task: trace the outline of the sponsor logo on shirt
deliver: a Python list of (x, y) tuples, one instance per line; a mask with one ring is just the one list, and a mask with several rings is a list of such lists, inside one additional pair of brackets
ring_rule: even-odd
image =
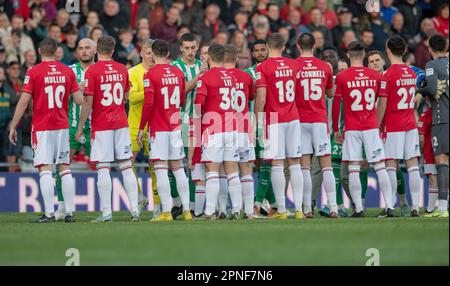
[(256, 80), (260, 80), (261, 78), (261, 72), (257, 72), (256, 74), (255, 72), (255, 78)]
[(434, 69), (433, 68), (429, 68), (427, 69), (426, 70), (426, 76), (430, 76), (434, 74)]
[(30, 79), (30, 77), (29, 76), (25, 76), (24, 83), (24, 84), (28, 84)]
[(200, 79), (197, 83), (197, 88), (201, 88), (202, 84), (202, 82)]
[(150, 81), (147, 79), (145, 79), (143, 83), (144, 85), (144, 87), (149, 87), (150, 85)]

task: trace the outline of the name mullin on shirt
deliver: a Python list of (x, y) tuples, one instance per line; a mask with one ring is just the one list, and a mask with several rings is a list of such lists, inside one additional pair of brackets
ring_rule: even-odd
[(52, 72), (47, 72), (47, 74), (48, 75), (44, 76), (44, 83), (47, 84), (65, 84), (66, 82), (66, 76), (64, 75), (59, 71), (50, 71)]

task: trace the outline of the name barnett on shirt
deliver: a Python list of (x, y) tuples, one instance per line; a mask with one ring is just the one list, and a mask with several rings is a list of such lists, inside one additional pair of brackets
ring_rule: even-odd
[(369, 79), (369, 76), (366, 75), (362, 73), (359, 73), (359, 76), (355, 77), (355, 80), (349, 81), (347, 82), (347, 86), (348, 88), (367, 87), (377, 87), (379, 81), (374, 79)]

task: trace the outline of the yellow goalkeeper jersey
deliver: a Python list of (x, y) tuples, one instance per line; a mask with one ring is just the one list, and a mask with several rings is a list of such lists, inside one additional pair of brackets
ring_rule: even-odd
[(129, 98), (129, 108), (128, 121), (130, 130), (139, 130), (140, 121), (141, 121), (142, 112), (144, 101), (144, 93), (143, 78), (146, 71), (143, 67), (141, 63), (128, 70), (129, 74), (130, 85)]

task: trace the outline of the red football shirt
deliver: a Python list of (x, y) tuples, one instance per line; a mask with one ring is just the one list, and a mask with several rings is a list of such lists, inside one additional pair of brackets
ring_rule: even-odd
[[(299, 119), (297, 108), (297, 97), (300, 86), (298, 80), (298, 65), (294, 60), (282, 57), (278, 57), (274, 58), (270, 58), (257, 66), (255, 71), (256, 83), (257, 88), (267, 88), (265, 111), (266, 125), (290, 122)], [(277, 121), (274, 120), (273, 115), (275, 113), (278, 117)]]
[(236, 117), (237, 131), (241, 133), (247, 133), (251, 131), (251, 124), (249, 110), (249, 101), (254, 100), (255, 89), (254, 82), (250, 74), (236, 68), (234, 68), (229, 70), (231, 74), (235, 77), (236, 81), (236, 89), (234, 103), (234, 108), (236, 112)]
[(432, 130), (432, 110), (433, 109), (429, 108), (427, 110), (420, 115), (418, 125), (419, 129), (419, 133), (424, 135), (424, 144), (423, 151), (424, 163), (427, 164), (433, 164), (435, 163), (433, 150), (432, 145), (431, 128)]
[(127, 68), (123, 65), (114, 61), (99, 61), (88, 68), (85, 74), (85, 96), (93, 96), (92, 119), (92, 131), (115, 130), (128, 127), (127, 115), (124, 106), (124, 95), (128, 92), (130, 88)]
[(328, 123), (327, 109), (326, 105), (325, 92), (333, 87), (333, 73), (329, 64), (314, 57), (299, 57), (296, 61), (300, 69), (299, 73), (300, 75), (299, 82), (301, 87), (298, 96), (300, 121), (303, 123), (316, 123), (314, 122)]
[(334, 132), (339, 132), (340, 103), (343, 98), (344, 104), (344, 131), (360, 131), (380, 128), (376, 110), (376, 101), (380, 91), (382, 76), (376, 72), (366, 67), (351, 67), (341, 72), (336, 77), (336, 87), (335, 98), (333, 101), (333, 108), (332, 115)]
[[(144, 76), (144, 104), (140, 127), (141, 130), (145, 129), (145, 125), (149, 122), (149, 129), (152, 135), (156, 132), (178, 130), (181, 128), (180, 113), (180, 108), (184, 105), (185, 93), (185, 77), (181, 70), (169, 64), (158, 64), (147, 71)], [(151, 121), (149, 119), (151, 115)]]
[(415, 111), (415, 105), (414, 101), (416, 89), (416, 76), (412, 69), (405, 65), (395, 64), (387, 69), (383, 76), (383, 82), (381, 87), (380, 96), (387, 97), (387, 105), (385, 115), (383, 119), (384, 132), (395, 132), (412, 130), (417, 128), (414, 111)]
[(25, 76), (22, 92), (31, 94), (33, 99), (33, 106), (32, 129), (34, 131), (56, 130), (69, 128), (68, 111), (68, 104), (70, 94), (80, 90), (75, 75), (70, 68), (56, 61), (43, 62), (29, 69)]
[(233, 108), (233, 100), (236, 89), (236, 80), (230, 71), (222, 67), (218, 68), (213, 68), (204, 73), (198, 80), (197, 85), (195, 103), (197, 105), (201, 105), (202, 121), (202, 131), (207, 130), (209, 134), (236, 131), (235, 127), (233, 123), (235, 115), (235, 112)]

